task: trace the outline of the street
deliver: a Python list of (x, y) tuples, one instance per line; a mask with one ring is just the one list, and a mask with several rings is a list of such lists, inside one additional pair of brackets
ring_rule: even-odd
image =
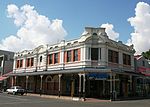
[(24, 95), (23, 96), (19, 95), (12, 95), (4, 93), (0, 93), (0, 107), (150, 107), (150, 99), (142, 100), (138, 100), (122, 101), (105, 102), (90, 102), (86, 101), (84, 102), (80, 101), (64, 100), (58, 99), (44, 98), (32, 96), (28, 96)]

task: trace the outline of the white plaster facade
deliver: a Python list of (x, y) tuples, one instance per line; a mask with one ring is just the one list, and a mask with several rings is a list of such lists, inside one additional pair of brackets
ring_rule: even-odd
[[(86, 27), (85, 30), (84, 34), (81, 35), (79, 39), (72, 40), (70, 41), (66, 41), (64, 40), (57, 44), (51, 45), (43, 45), (36, 48), (32, 50), (25, 50), (21, 52), (15, 53), (14, 57), (14, 61), (13, 72), (16, 73), (35, 72), (35, 71), (38, 72), (56, 70), (68, 69), (81, 68), (89, 67), (92, 68), (109, 68), (113, 70), (116, 70), (120, 72), (125, 71), (134, 71), (134, 51), (133, 46), (128, 46), (124, 44), (120, 41), (116, 42), (117, 41), (110, 40), (106, 33), (104, 28), (98, 28)], [(65, 63), (64, 60), (64, 55), (65, 51), (72, 50), (74, 49), (80, 49), (80, 61), (70, 62)], [(59, 52), (60, 54), (59, 63), (48, 65), (47, 62), (48, 55), (53, 53), (57, 53)], [(108, 50), (112, 50), (118, 52), (118, 63), (110, 63), (108, 60)], [(91, 60), (91, 48), (98, 48), (98, 60)], [(123, 62), (123, 54), (126, 54), (131, 56), (131, 65), (124, 65)], [(34, 65), (31, 67), (26, 67), (26, 59), (32, 57), (34, 58)], [(23, 60), (23, 64), (22, 67), (18, 68), (16, 68), (16, 64), (17, 60), (19, 60), (21, 59)], [(40, 58), (42, 58), (42, 60), (40, 63)]]

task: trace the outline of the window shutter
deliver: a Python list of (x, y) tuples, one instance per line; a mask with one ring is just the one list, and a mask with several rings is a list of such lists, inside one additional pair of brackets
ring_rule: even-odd
[(58, 63), (60, 63), (60, 52), (58, 52)]
[(67, 51), (65, 51), (64, 54), (64, 63), (68, 62), (67, 61)]
[(74, 50), (71, 50), (71, 60), (73, 63), (74, 59)]
[(54, 64), (54, 61), (55, 57), (53, 52), (52, 57), (52, 64)]

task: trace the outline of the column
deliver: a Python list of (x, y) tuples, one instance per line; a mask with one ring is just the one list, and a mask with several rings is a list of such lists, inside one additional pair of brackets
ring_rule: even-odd
[(28, 85), (28, 77), (30, 76), (26, 76), (26, 93), (27, 95)]
[(85, 74), (83, 74), (83, 99), (85, 102), (85, 83), (86, 81)]
[(58, 94), (60, 95), (58, 95), (60, 98), (61, 86), (61, 78), (62, 74), (57, 75), (59, 76), (59, 93)]
[(40, 97), (42, 94), (42, 87), (43, 83), (42, 85), (43, 80), (42, 82), (43, 75), (40, 75), (41, 80), (40, 87)]
[(130, 87), (130, 94), (133, 94), (133, 90), (132, 79), (132, 75), (130, 75), (130, 81), (129, 79)]
[(117, 99), (116, 98), (116, 92), (115, 85), (116, 87), (115, 82), (115, 78), (116, 74), (113, 74), (113, 94), (112, 92), (113, 96), (113, 100)]
[(112, 73), (110, 73), (110, 100), (112, 100)]
[(143, 76), (143, 96), (145, 96), (145, 78)]
[(81, 74), (77, 74), (79, 75), (79, 98), (81, 98)]
[(16, 77), (17, 78), (15, 75), (15, 85), (17, 85)]
[(11, 79), (12, 81), (11, 82), (11, 86), (15, 85), (14, 84), (14, 77), (12, 75)]

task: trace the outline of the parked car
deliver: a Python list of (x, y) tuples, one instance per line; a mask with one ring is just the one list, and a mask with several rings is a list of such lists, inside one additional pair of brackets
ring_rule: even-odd
[(22, 87), (18, 86), (12, 86), (11, 88), (6, 90), (7, 93), (9, 94), (13, 94), (14, 95), (19, 94), (23, 95), (25, 92), (25, 91)]

